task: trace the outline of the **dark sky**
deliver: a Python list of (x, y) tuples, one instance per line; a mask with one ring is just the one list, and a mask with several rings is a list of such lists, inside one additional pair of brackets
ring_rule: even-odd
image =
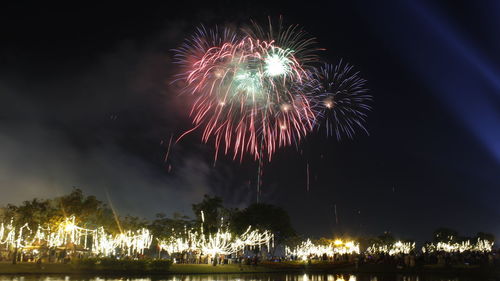
[[(106, 191), (120, 213), (149, 217), (158, 212), (170, 214), (176, 211), (190, 215), (190, 204), (199, 201), (205, 193), (221, 196), (230, 206), (243, 207), (255, 201), (257, 164), (249, 159), (240, 164), (224, 157), (213, 166), (214, 150), (210, 144), (200, 144), (200, 134), (191, 134), (171, 149), (167, 164), (163, 161), (169, 140), (190, 128), (186, 102), (169, 83), (176, 71), (171, 51), (200, 24), (241, 25), (251, 18), (265, 22), (267, 16), (283, 16), (286, 23), (299, 24), (320, 42), (323, 60), (335, 63), (342, 59), (354, 65), (368, 81), (368, 86), (374, 99), (368, 121), (369, 136), (359, 135), (353, 141), (340, 141), (313, 134), (300, 145), (301, 154), (295, 148), (281, 149), (263, 169), (262, 201), (283, 206), (290, 213), (294, 225), (301, 234), (316, 236), (345, 233), (353, 235), (374, 234), (390, 231), (400, 238), (428, 239), (436, 227), (449, 226), (464, 234), (486, 231), (500, 236), (500, 84), (499, 1), (455, 1), (439, 4), (433, 1), (330, 1), (326, 3), (303, 1), (299, 4), (262, 4), (252, 1), (228, 1), (200, 4), (180, 0), (176, 5), (165, 2), (161, 5), (57, 5), (44, 4), (4, 6), (0, 11), (0, 204), (17, 203), (35, 196), (45, 198), (68, 193), (74, 185), (106, 201)], [(310, 191), (306, 190), (306, 164), (311, 170)], [(340, 221), (335, 222), (334, 205)]]

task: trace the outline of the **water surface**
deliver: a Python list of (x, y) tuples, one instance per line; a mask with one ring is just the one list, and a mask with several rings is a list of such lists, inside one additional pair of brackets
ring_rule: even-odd
[(391, 274), (358, 274), (354, 275), (350, 274), (205, 274), (201, 275), (173, 275), (163, 276), (137, 277), (116, 277), (94, 276), (75, 276), (53, 275), (0, 275), (0, 280), (13, 281), (478, 281), (495, 280), (480, 276), (467, 276), (447, 277), (439, 275), (413, 275)]

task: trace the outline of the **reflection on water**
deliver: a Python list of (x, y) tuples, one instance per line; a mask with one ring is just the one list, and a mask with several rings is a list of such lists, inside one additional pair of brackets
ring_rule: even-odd
[(20, 276), (10, 275), (0, 276), (0, 281), (6, 280), (11, 281), (474, 281), (487, 280), (480, 277), (476, 278), (447, 278), (440, 276), (425, 276), (425, 278), (415, 275), (407, 276), (403, 275), (389, 274), (374, 275), (366, 274), (361, 275), (341, 274), (223, 274), (219, 275), (189, 275), (155, 276), (143, 278), (131, 277), (124, 277), (120, 278), (114, 277), (83, 277), (79, 276), (75, 277), (63, 276), (40, 276), (32, 275)]

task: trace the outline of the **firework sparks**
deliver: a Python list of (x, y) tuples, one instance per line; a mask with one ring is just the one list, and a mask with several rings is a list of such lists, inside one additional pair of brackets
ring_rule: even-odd
[(352, 67), (345, 66), (314, 68), (319, 61), (317, 54), (318, 47), (314, 49), (315, 39), (310, 37), (297, 26), (284, 27), (280, 21), (276, 29), (269, 21), (269, 29), (265, 29), (256, 23), (240, 31), (216, 28), (209, 30), (204, 27), (200, 28), (177, 49), (175, 57), (182, 70), (175, 81), (183, 81), (185, 85), (183, 92), (195, 96), (190, 110), (194, 128), (185, 133), (201, 127), (203, 142), (213, 141), (216, 151), (215, 160), (219, 152), (229, 153), (241, 161), (246, 154), (252, 155), (255, 160), (264, 158), (270, 161), (278, 148), (298, 143), (317, 126), (321, 126), (323, 117), (329, 135), (335, 131), (339, 138), (342, 134), (352, 138), (357, 127), (365, 131), (364, 123), (369, 106), (364, 104), (371, 99), (364, 88), (365, 80), (358, 77), (358, 73), (352, 73)]
[(307, 163), (306, 166), (306, 189), (308, 193), (309, 191), (310, 183), (309, 179), (310, 181), (309, 176), (309, 163)]
[(173, 135), (172, 133), (169, 140), (168, 146), (164, 159), (164, 163), (166, 163), (168, 159), (172, 143)]
[(359, 77), (359, 72), (354, 72), (352, 66), (340, 62), (337, 66), (326, 64), (315, 71), (315, 77), (318, 84), (317, 90), (319, 91), (317, 97), (319, 101), (317, 104), (318, 108), (317, 111), (322, 117), (322, 122), (317, 122), (318, 126), (325, 126), (327, 135), (335, 135), (339, 140), (343, 137), (353, 138), (358, 129), (368, 134), (365, 124), (368, 111), (372, 109), (368, 103), (372, 98), (367, 92), (365, 85), (366, 81)]

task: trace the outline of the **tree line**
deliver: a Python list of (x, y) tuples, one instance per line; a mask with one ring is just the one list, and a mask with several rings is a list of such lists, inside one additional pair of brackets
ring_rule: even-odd
[[(259, 203), (252, 204), (243, 209), (225, 207), (221, 198), (204, 195), (202, 201), (192, 204), (193, 218), (176, 212), (170, 216), (158, 212), (152, 220), (130, 215), (120, 216), (109, 205), (92, 195), (86, 195), (80, 188), (74, 188), (69, 194), (49, 199), (42, 199), (36, 198), (25, 201), (18, 205), (8, 204), (0, 209), (0, 221), (7, 222), (12, 221), (14, 226), (19, 227), (27, 223), (32, 227), (41, 226), (55, 227), (71, 215), (75, 216), (77, 225), (92, 229), (102, 226), (112, 234), (117, 234), (125, 230), (136, 230), (142, 228), (147, 228), (155, 238), (167, 238), (183, 232), (187, 229), (199, 229), (202, 224), (205, 233), (214, 233), (222, 226), (226, 227), (235, 234), (242, 234), (250, 225), (255, 229), (272, 231), (276, 244), (297, 245), (302, 239), (293, 228), (288, 213), (281, 207), (269, 204)], [(457, 242), (481, 239), (493, 242), (495, 238), (493, 234), (479, 232), (473, 237), (462, 236), (455, 230), (448, 228), (442, 227), (434, 230), (431, 242)], [(363, 248), (376, 244), (380, 245), (394, 243), (397, 239), (388, 232), (381, 235), (373, 237), (350, 237), (360, 242)], [(332, 238), (321, 238), (315, 241), (321, 244), (331, 243)]]
[(205, 233), (214, 233), (221, 227), (226, 227), (235, 234), (243, 234), (250, 224), (253, 229), (268, 230), (274, 234), (276, 243), (282, 243), (296, 235), (286, 211), (280, 207), (268, 204), (252, 204), (245, 209), (230, 208), (224, 207), (222, 198), (205, 195), (202, 201), (191, 205), (194, 214), (192, 218), (183, 214), (175, 213), (169, 216), (163, 213), (157, 213), (153, 219), (147, 219), (133, 215), (120, 216), (111, 206), (91, 195), (86, 195), (80, 188), (74, 188), (69, 194), (49, 199), (36, 198), (24, 201), (18, 205), (8, 204), (0, 209), (0, 221), (4, 223), (12, 222), (13, 226), (20, 227), (26, 223), (31, 227), (41, 226), (55, 228), (70, 216), (75, 216), (75, 224), (85, 228), (94, 229), (103, 226), (110, 234), (117, 234), (125, 230), (137, 230), (146, 227), (154, 237), (159, 238), (170, 237), (183, 232), (187, 229), (199, 229), (202, 224)]

